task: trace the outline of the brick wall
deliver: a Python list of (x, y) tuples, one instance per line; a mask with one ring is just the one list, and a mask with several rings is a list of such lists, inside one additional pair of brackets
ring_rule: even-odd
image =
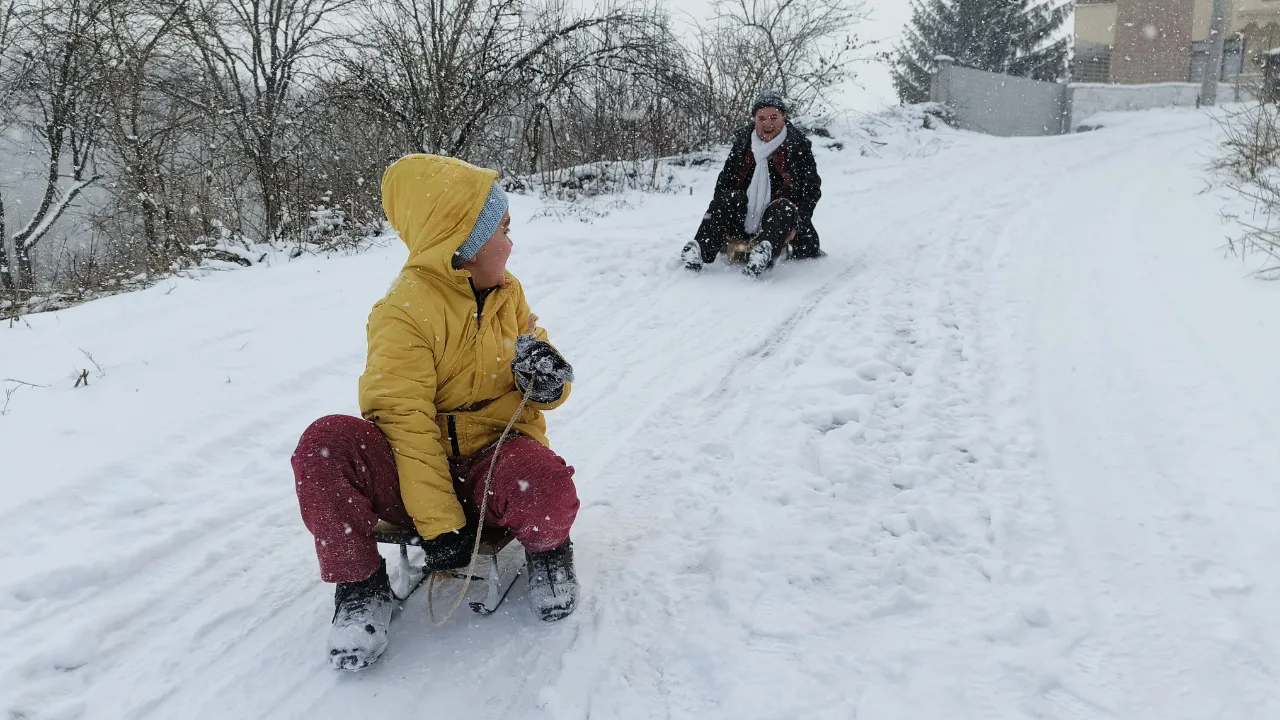
[(1195, 0), (1119, 0), (1115, 42), (1111, 59), (1111, 82), (1130, 84), (1170, 82), (1186, 82), (1189, 78)]

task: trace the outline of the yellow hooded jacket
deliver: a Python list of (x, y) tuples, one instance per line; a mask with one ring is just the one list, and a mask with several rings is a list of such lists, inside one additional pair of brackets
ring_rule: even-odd
[[(497, 174), (451, 158), (414, 153), (389, 166), (382, 179), (382, 201), (387, 218), (409, 249), (408, 260), (385, 297), (373, 306), (367, 325), (368, 353), (366, 369), (359, 382), (359, 399), (363, 417), (379, 426), (395, 453), (402, 499), (421, 537), (430, 538), (464, 527), (465, 516), (453, 488), (447, 456), (470, 456), (496, 441), (522, 399), (510, 367), (517, 335), (527, 332), (531, 312), (519, 282), (508, 273), (509, 282), (487, 295), (481, 314), (467, 271), (451, 268), (452, 257), (473, 229)], [(547, 404), (529, 403), (513, 429), (547, 446), (546, 427), (542, 411), (562, 404), (570, 396), (568, 384), (557, 401)], [(535, 335), (545, 341), (545, 330), (538, 328)]]

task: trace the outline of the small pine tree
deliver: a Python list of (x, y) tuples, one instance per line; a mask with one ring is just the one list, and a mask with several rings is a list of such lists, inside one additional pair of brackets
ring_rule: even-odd
[(904, 104), (928, 101), (931, 75), (937, 55), (953, 57), (958, 65), (999, 73), (1055, 82), (1065, 76), (1069, 40), (1058, 35), (1068, 17), (1069, 5), (1059, 5), (1051, 0), (913, 0), (913, 16), (893, 59), (892, 76), (899, 98)]

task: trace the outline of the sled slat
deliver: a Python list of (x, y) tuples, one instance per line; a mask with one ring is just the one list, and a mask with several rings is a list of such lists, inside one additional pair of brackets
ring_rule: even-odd
[[(374, 528), (372, 533), (375, 540), (380, 543), (398, 545), (415, 545), (418, 537), (416, 531), (408, 529), (380, 520)], [(503, 528), (486, 527), (483, 531), (479, 551), (480, 555), (495, 555), (508, 545), (515, 538)]]

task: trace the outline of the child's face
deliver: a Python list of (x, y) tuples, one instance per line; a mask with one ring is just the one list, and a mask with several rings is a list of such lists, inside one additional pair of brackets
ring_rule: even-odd
[(472, 275), (473, 283), (477, 289), (486, 289), (506, 284), (505, 268), (513, 247), (509, 234), (511, 218), (509, 211), (504, 215), (492, 237), (485, 243), (473, 259), (462, 265), (462, 268), (468, 270)]

